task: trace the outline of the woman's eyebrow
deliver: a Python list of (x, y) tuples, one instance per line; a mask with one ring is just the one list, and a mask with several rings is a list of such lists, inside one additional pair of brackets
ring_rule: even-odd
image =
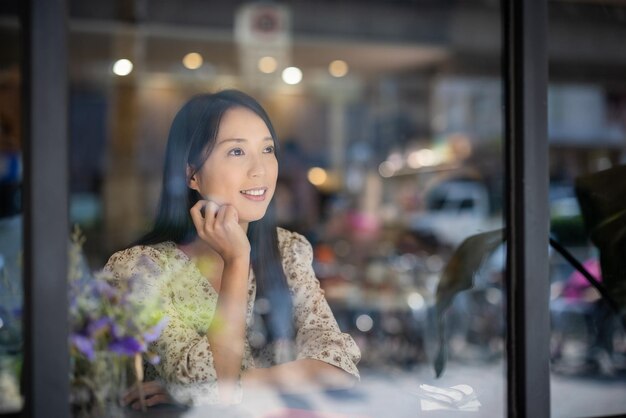
[[(226, 138), (228, 139), (219, 140), (217, 144), (221, 144), (229, 142), (241, 143), (248, 142), (248, 140), (244, 138)], [(265, 137), (267, 138), (263, 138), (263, 141), (269, 141), (273, 142), (274, 141), (272, 137)]]
[(218, 145), (219, 144), (230, 142), (233, 142), (238, 143), (247, 142), (247, 140), (243, 138), (228, 138), (226, 139), (225, 139), (218, 141)]

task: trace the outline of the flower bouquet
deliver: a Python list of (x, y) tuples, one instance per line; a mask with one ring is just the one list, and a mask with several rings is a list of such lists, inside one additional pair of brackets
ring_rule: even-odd
[(70, 271), (69, 277), (71, 374), (72, 388), (72, 404), (88, 415), (98, 414), (108, 416), (118, 415), (110, 411), (120, 407), (120, 396), (127, 388), (127, 377), (133, 374), (140, 393), (140, 398), (144, 411), (145, 407), (141, 390), (143, 378), (143, 359), (155, 364), (159, 361), (158, 356), (149, 351), (149, 344), (157, 339), (167, 323), (167, 318), (160, 307), (160, 301), (157, 297), (147, 300), (143, 296), (140, 300), (133, 290), (137, 283), (137, 279), (115, 280), (112, 274), (103, 271), (92, 274), (85, 267), (81, 256), (83, 239), (78, 231), (74, 231), (70, 254)]

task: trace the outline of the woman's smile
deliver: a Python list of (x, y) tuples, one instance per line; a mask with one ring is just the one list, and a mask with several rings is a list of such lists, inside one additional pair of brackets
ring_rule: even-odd
[(260, 188), (256, 188), (244, 190), (241, 190), (240, 193), (246, 198), (253, 201), (264, 201), (266, 198), (267, 187), (264, 187)]

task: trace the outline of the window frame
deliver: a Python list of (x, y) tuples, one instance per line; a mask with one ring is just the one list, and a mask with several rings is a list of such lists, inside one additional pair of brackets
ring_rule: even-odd
[(24, 158), (23, 206), (24, 220), (23, 236), (24, 322), (24, 362), (23, 373), (24, 407), (18, 415), (26, 417), (70, 417), (69, 392), (69, 373), (70, 369), (68, 339), (69, 331), (67, 278), (69, 230), (68, 194), (69, 190), (68, 159), (69, 154), (67, 97), (68, 93), (67, 16), (67, 4), (65, 0), (28, 0), (21, 3), (20, 15), (22, 32), (22, 114)]
[(548, 56), (547, 51), (547, 2), (506, 0), (502, 4), (505, 150), (505, 235), (507, 242), (506, 285), (506, 301), (507, 417), (550, 417), (550, 361), (549, 352), (550, 336), (548, 251), (549, 221), (548, 192), (549, 187), (547, 121)]

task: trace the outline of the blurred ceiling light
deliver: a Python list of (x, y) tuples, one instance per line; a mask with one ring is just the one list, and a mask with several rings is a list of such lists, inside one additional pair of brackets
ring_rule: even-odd
[(295, 85), (299, 83), (302, 79), (302, 72), (299, 68), (295, 67), (288, 67), (283, 70), (282, 74), (282, 78), (284, 82), (291, 85)]
[(348, 73), (349, 69), (348, 65), (345, 61), (341, 60), (333, 60), (329, 65), (328, 70), (330, 74), (334, 77), (339, 78), (344, 76)]
[(395, 171), (394, 167), (392, 163), (388, 161), (384, 161), (379, 165), (378, 170), (380, 175), (385, 178), (388, 178), (394, 175)]
[(396, 171), (400, 170), (403, 166), (403, 158), (402, 154), (398, 152), (394, 152), (388, 156), (387, 161), (391, 164), (394, 171)]
[(422, 166), (431, 166), (437, 164), (438, 159), (434, 151), (429, 149), (420, 149), (422, 150), (416, 151), (416, 155), (415, 160)]
[(127, 59), (121, 59), (117, 61), (116, 61), (113, 66), (113, 73), (119, 76), (125, 76), (131, 73), (133, 69), (133, 65), (131, 61)]
[(261, 58), (260, 58), (258, 62), (258, 69), (262, 72), (266, 74), (270, 74), (275, 72), (277, 68), (278, 64), (276, 59), (273, 57), (269, 56), (265, 56)]
[(327, 181), (328, 177), (327, 171), (319, 167), (312, 167), (308, 172), (307, 177), (310, 183), (316, 186), (321, 186)]
[(193, 70), (197, 69), (201, 67), (203, 63), (203, 59), (201, 55), (200, 54), (195, 52), (191, 52), (191, 53), (186, 54), (183, 59), (183, 65), (188, 69)]
[(407, 159), (407, 163), (410, 168), (415, 169), (419, 168), (421, 165), (420, 161), (419, 152), (417, 151), (413, 151), (408, 155)]

